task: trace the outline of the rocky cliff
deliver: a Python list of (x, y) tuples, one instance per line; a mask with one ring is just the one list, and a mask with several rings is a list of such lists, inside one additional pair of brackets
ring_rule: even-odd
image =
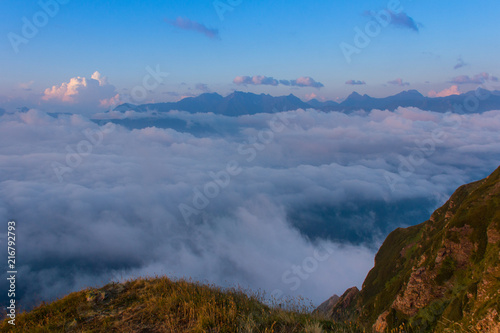
[(460, 187), (443, 206), (434, 212), (428, 221), (412, 227), (393, 231), (384, 242), (376, 256), (374, 267), (368, 274), (359, 293), (352, 289), (348, 290), (349, 297), (345, 294), (332, 307), (321, 310), (335, 320), (358, 320), (373, 332), (385, 332), (395, 328), (412, 326), (412, 332), (500, 332), (500, 168), (486, 179)]

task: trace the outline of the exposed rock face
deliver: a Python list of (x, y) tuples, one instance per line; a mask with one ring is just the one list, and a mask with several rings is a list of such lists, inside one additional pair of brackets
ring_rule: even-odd
[(332, 317), (338, 319), (350, 316), (348, 315), (354, 311), (353, 306), (355, 306), (358, 297), (360, 292), (357, 287), (352, 287), (343, 294), (335, 305), (332, 309)]
[(357, 318), (374, 332), (385, 332), (404, 324), (411, 324), (414, 332), (423, 332), (466, 331), (470, 328), (478, 332), (499, 332), (500, 328), (500, 168), (486, 179), (460, 187), (452, 196), (448, 202), (432, 214), (430, 220), (419, 225), (404, 229), (397, 229), (388, 236), (375, 258), (375, 265), (364, 281), (362, 290), (353, 297), (349, 306), (343, 306), (340, 299), (330, 311), (330, 317), (339, 320)]
[(498, 226), (500, 223), (500, 222), (497, 222), (495, 227), (495, 224), (491, 224), (487, 231), (488, 241), (489, 244), (497, 244), (499, 241), (500, 243), (500, 232), (497, 230), (500, 229)]
[(334, 307), (338, 302), (340, 298), (339, 296), (335, 294), (316, 308), (313, 312), (315, 314), (320, 314), (328, 317), (332, 317), (333, 314), (332, 311)]
[(391, 307), (407, 315), (412, 316), (418, 313), (419, 310), (430, 304), (431, 301), (435, 299), (443, 296), (445, 289), (438, 286), (433, 286), (433, 288), (429, 288), (432, 284), (432, 282), (435, 278), (435, 273), (427, 271), (425, 267), (421, 267), (413, 271), (403, 293), (397, 295)]
[(476, 324), (475, 328), (477, 331), (493, 333), (500, 333), (500, 325), (499, 314), (497, 310), (495, 309), (489, 309), (485, 317)]
[(330, 318), (337, 320), (345, 320), (354, 319), (356, 311), (355, 308), (360, 291), (357, 287), (351, 287), (341, 296), (334, 295), (329, 299), (321, 304), (318, 308), (313, 311), (313, 313), (324, 315)]
[(385, 311), (378, 317), (375, 323), (372, 328), (374, 332), (386, 332), (387, 328), (388, 328), (387, 317), (389, 315), (389, 311)]

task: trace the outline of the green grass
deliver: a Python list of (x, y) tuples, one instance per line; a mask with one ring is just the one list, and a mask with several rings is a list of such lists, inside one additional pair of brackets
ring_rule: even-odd
[[(403, 323), (410, 323), (417, 332), (446, 331), (450, 319), (456, 325), (465, 325), (481, 317), (498, 302), (499, 279), (489, 283), (487, 292), (491, 299), (487, 301), (477, 299), (477, 282), (489, 274), (484, 272), (499, 266), (500, 260), (499, 256), (500, 244), (488, 244), (487, 230), (490, 225), (500, 230), (500, 196), (499, 191), (500, 167), (487, 179), (462, 186), (455, 192), (447, 203), (433, 213), (431, 220), (406, 229), (397, 229), (388, 236), (376, 256), (376, 265), (369, 273), (363, 285), (358, 306), (362, 308), (359, 320), (369, 328), (381, 313), (388, 310), (390, 314), (387, 318), (389, 329), (396, 329)], [(406, 318), (402, 314), (391, 310), (391, 305), (397, 294), (401, 293), (415, 267), (422, 267), (436, 276), (429, 284), (429, 288), (445, 287), (444, 296), (434, 300), (412, 318)], [(470, 241), (474, 247), (470, 257), (470, 264), (465, 268), (458, 268), (453, 256), (447, 255), (441, 263), (436, 262), (436, 258), (445, 241), (450, 241), (457, 245), (466, 240)], [(466, 225), (472, 230), (467, 237), (458, 231)], [(470, 300), (465, 296), (467, 291), (472, 295)]]
[(456, 269), (456, 264), (452, 257), (447, 256), (444, 260), (442, 264), (436, 277), (436, 281), (438, 285), (442, 285), (442, 284), (450, 279), (454, 274)]

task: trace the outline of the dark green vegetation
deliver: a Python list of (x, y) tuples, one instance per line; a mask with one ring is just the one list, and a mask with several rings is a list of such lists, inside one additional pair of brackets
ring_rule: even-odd
[(375, 266), (366, 277), (362, 288), (353, 301), (343, 305), (341, 311), (333, 308), (333, 313), (344, 313), (336, 319), (353, 319), (374, 330), (381, 332), (400, 328), (402, 324), (412, 327), (415, 332), (500, 332), (500, 168), (486, 179), (460, 187), (445, 205), (434, 212), (429, 220), (419, 225), (404, 229), (397, 229), (388, 236), (376, 256)]

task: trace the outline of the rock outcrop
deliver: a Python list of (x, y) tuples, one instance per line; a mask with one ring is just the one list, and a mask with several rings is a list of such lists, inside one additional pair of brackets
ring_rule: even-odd
[(317, 307), (313, 312), (314, 314), (318, 314), (329, 317), (332, 317), (332, 312), (331, 312), (334, 307), (338, 302), (340, 298), (338, 295), (334, 294), (334, 295), (324, 302)]
[(411, 325), (414, 332), (472, 331), (477, 332), (500, 332), (500, 168), (486, 179), (460, 187), (443, 206), (434, 212), (427, 222), (404, 229), (399, 228), (389, 235), (376, 255), (374, 268), (370, 271), (365, 280), (361, 291), (351, 298), (351, 302), (348, 307), (339, 300), (327, 313), (329, 317), (339, 321), (357, 319), (374, 332), (385, 332), (403, 325)]

